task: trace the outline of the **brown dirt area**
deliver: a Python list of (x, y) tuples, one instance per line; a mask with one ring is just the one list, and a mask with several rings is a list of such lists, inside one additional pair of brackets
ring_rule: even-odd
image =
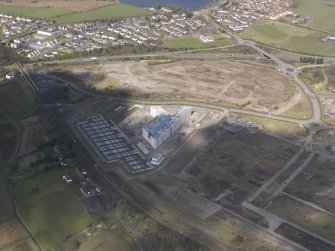
[(96, 8), (103, 6), (108, 5), (114, 2), (118, 2), (117, 0), (105, 1), (80, 0), (59, 0), (55, 1), (51, 0), (40, 0), (36, 1), (28, 0), (15, 0), (11, 1), (0, 1), (0, 5), (7, 6), (7, 5), (12, 6), (17, 6), (38, 7), (43, 7), (47, 6), (61, 8), (69, 9), (75, 11), (83, 11)]
[(10, 221), (6, 222), (2, 222), (0, 225), (0, 250), (6, 249), (6, 247), (10, 247), (9, 246), (19, 242), (26, 238), (23, 231), (16, 221)]
[(252, 65), (234, 62), (220, 61), (183, 61), (163, 63), (155, 63), (144, 61), (139, 62), (118, 62), (98, 65), (73, 66), (67, 67), (66, 70), (70, 70), (85, 82), (88, 78), (88, 74), (106, 74), (102, 81), (98, 81), (92, 86), (91, 82), (87, 87), (93, 87), (100, 91), (109, 91), (112, 93), (113, 89), (126, 89), (132, 92), (132, 96), (137, 93), (145, 94), (153, 99), (193, 99), (206, 102), (218, 103), (223, 104), (227, 103), (239, 106), (269, 107), (278, 106), (287, 102), (292, 95), (294, 89), (291, 81), (288, 77), (268, 68)]

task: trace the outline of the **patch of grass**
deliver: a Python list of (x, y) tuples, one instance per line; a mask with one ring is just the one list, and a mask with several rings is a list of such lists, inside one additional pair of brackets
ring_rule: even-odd
[(225, 54), (234, 56), (238, 55), (251, 55), (255, 56), (259, 54), (255, 49), (242, 45), (237, 45), (233, 46), (224, 48), (205, 48), (202, 50), (191, 51), (190, 53), (194, 53), (199, 54), (199, 53), (210, 54)]
[(334, 142), (335, 142), (335, 134), (332, 133), (332, 130), (322, 130), (318, 131), (315, 135), (315, 137), (318, 139)]
[(45, 249), (56, 250), (61, 248), (64, 241), (69, 237), (88, 227), (93, 221), (81, 205), (78, 199), (80, 195), (78, 184), (74, 184), (66, 185), (62, 179), (62, 175), (71, 173), (71, 170), (54, 170), (26, 180), (17, 184), (14, 188), (19, 208), (19, 212), (35, 236)]
[(328, 43), (322, 42), (321, 39), (327, 36), (327, 34), (320, 32), (307, 29), (308, 28), (299, 27), (283, 23), (271, 21), (265, 21), (254, 25), (250, 27), (241, 33), (240, 32), (241, 37), (254, 40), (258, 42), (262, 43), (279, 48), (300, 53), (312, 54), (316, 55), (335, 56), (335, 45)]
[(312, 109), (311, 104), (306, 94), (302, 93), (300, 99), (298, 103), (293, 106), (289, 109), (282, 113), (280, 115), (292, 118), (299, 119), (303, 119), (310, 118), (312, 115)]
[(10, 81), (5, 84), (0, 86), (0, 117), (8, 117), (16, 119), (22, 119), (27, 118), (33, 115), (37, 110), (37, 106), (34, 98), (31, 93), (23, 88), (18, 81)]
[(253, 116), (239, 114), (239, 115), (243, 120), (248, 121), (259, 124), (261, 124), (265, 130), (278, 135), (289, 139), (293, 139), (302, 137), (306, 137), (308, 135), (307, 130), (305, 127), (300, 127), (299, 125), (287, 122), (278, 121), (270, 119)]
[(316, 128), (320, 126), (320, 124), (316, 123), (310, 123), (310, 125), (311, 127)]
[(131, 251), (135, 251), (139, 250), (136, 245), (136, 244), (132, 238), (126, 230), (122, 225), (118, 225), (118, 226), (110, 230), (105, 230), (97, 235), (95, 238), (88, 241), (81, 245), (79, 251), (89, 251), (93, 250), (98, 251), (109, 251), (114, 250)]
[(183, 37), (168, 39), (163, 45), (169, 48), (180, 49), (185, 49), (190, 48), (188, 49), (204, 48), (208, 48), (218, 46), (222, 46), (233, 45), (234, 43), (233, 39), (227, 38), (222, 38), (224, 37), (219, 38), (215, 38), (214, 42), (205, 43), (203, 42), (199, 39), (189, 36), (181, 36)]
[(125, 4), (113, 4), (85, 11), (67, 14), (52, 19), (58, 23), (69, 23), (86, 21), (93, 20), (123, 17), (137, 16), (146, 15), (150, 13), (149, 9), (140, 8), (133, 6)]
[(51, 19), (55, 17), (72, 13), (74, 12), (66, 9), (53, 7), (35, 7), (15, 6), (0, 6), (0, 13), (5, 13), (23, 16), (32, 18), (43, 19)]

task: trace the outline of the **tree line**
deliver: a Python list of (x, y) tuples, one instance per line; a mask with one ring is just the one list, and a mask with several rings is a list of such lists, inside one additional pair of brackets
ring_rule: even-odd
[(318, 64), (322, 64), (324, 63), (324, 59), (321, 57), (307, 57), (301, 56), (300, 58), (300, 62), (303, 63)]

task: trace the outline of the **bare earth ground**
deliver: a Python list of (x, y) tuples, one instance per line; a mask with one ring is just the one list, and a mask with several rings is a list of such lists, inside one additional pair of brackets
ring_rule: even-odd
[(68, 67), (67, 70), (71, 70), (85, 82), (90, 74), (105, 74), (105, 79), (96, 82), (92, 87), (92, 82), (87, 85), (101, 91), (110, 89), (110, 87), (140, 93), (149, 94), (151, 98), (181, 98), (194, 99), (208, 102), (219, 103), (228, 103), (240, 106), (251, 106), (250, 108), (267, 108), (284, 104), (289, 100), (295, 90), (290, 79), (286, 76), (268, 68), (241, 63), (222, 61), (181, 61), (169, 63), (162, 63), (154, 64), (143, 61), (141, 62), (122, 62), (112, 63), (96, 66), (80, 66)]
[(334, 124), (335, 122), (335, 98), (322, 98), (321, 101), (322, 107), (323, 105), (324, 116), (325, 120), (329, 122), (330, 124)]
[(0, 0), (0, 5), (7, 6), (17, 6), (38, 7), (44, 7), (48, 6), (53, 7), (69, 9), (75, 11), (82, 11), (91, 9), (96, 8), (110, 4), (114, 2), (117, 2), (117, 0), (111, 1), (105, 1), (83, 0), (56, 0), (58, 1), (50, 0), (39, 0), (35, 1), (29, 0), (20, 0), (6, 1), (2, 0), (1, 2)]

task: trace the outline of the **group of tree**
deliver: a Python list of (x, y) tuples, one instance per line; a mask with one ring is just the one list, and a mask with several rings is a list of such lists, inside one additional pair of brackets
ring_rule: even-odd
[(301, 58), (300, 56), (300, 62), (303, 63), (318, 64), (322, 64), (324, 63), (324, 59), (321, 57), (306, 57), (302, 56)]

